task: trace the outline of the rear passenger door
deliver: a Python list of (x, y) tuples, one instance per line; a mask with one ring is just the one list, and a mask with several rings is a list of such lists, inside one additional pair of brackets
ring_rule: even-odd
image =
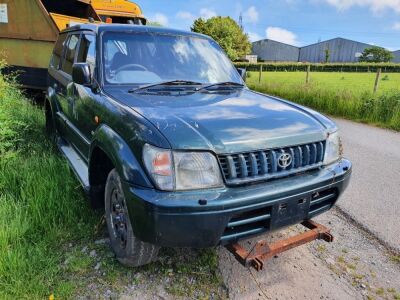
[(86, 159), (86, 155), (82, 151), (82, 147), (81, 145), (83, 140), (80, 129), (77, 127), (76, 120), (77, 110), (76, 105), (77, 96), (76, 87), (72, 80), (72, 72), (73, 64), (75, 63), (79, 47), (81, 33), (71, 33), (66, 41), (64, 51), (64, 55), (61, 63), (59, 83), (59, 92), (58, 96), (61, 107), (61, 113), (60, 118), (62, 118), (65, 124), (67, 141), (73, 146), (82, 157)]

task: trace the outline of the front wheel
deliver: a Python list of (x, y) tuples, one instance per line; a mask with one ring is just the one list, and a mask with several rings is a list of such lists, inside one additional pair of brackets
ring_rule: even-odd
[(158, 255), (159, 247), (142, 241), (135, 237), (130, 221), (124, 193), (122, 188), (121, 179), (117, 171), (114, 168), (108, 175), (105, 191), (105, 214), (110, 240), (111, 246), (117, 258), (122, 264), (134, 267), (144, 265), (152, 262), (156, 260)]

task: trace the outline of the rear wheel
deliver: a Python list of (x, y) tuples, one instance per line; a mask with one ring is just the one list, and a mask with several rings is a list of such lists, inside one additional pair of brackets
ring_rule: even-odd
[(55, 144), (57, 139), (57, 134), (53, 117), (53, 114), (50, 106), (48, 102), (49, 101), (46, 101), (45, 106), (45, 125), (46, 133), (50, 140)]
[(150, 263), (156, 260), (158, 255), (159, 247), (142, 241), (135, 237), (132, 228), (126, 204), (126, 200), (122, 189), (121, 180), (119, 175), (114, 168), (108, 175), (105, 191), (105, 213), (108, 230), (110, 237), (111, 246), (117, 258), (122, 264), (135, 267)]

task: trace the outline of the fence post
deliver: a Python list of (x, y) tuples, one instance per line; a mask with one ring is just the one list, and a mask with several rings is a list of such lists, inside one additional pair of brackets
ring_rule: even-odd
[(374, 88), (374, 93), (376, 93), (378, 89), (379, 85), (380, 78), (382, 70), (383, 69), (379, 68), (378, 67), (375, 81)]
[(311, 65), (308, 65), (307, 68), (306, 80), (306, 84), (308, 84), (310, 81), (310, 77)]
[(263, 65), (261, 64), (260, 63), (259, 76), (259, 85), (261, 82), (261, 78), (263, 69)]

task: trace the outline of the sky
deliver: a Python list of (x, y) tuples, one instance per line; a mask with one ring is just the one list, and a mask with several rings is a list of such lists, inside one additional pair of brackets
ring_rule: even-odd
[(149, 0), (145, 1), (135, 0), (141, 7), (145, 15), (149, 20), (158, 22), (167, 27), (189, 30), (191, 25), (196, 18), (201, 17), (206, 19), (218, 15), (231, 17), (237, 21), (242, 14), (244, 28), (252, 41), (268, 38), (297, 46), (302, 46), (337, 37), (341, 37), (384, 47), (392, 51), (400, 49), (400, 0), (246, 0), (220, 0), (216, 1), (206, 0)]

